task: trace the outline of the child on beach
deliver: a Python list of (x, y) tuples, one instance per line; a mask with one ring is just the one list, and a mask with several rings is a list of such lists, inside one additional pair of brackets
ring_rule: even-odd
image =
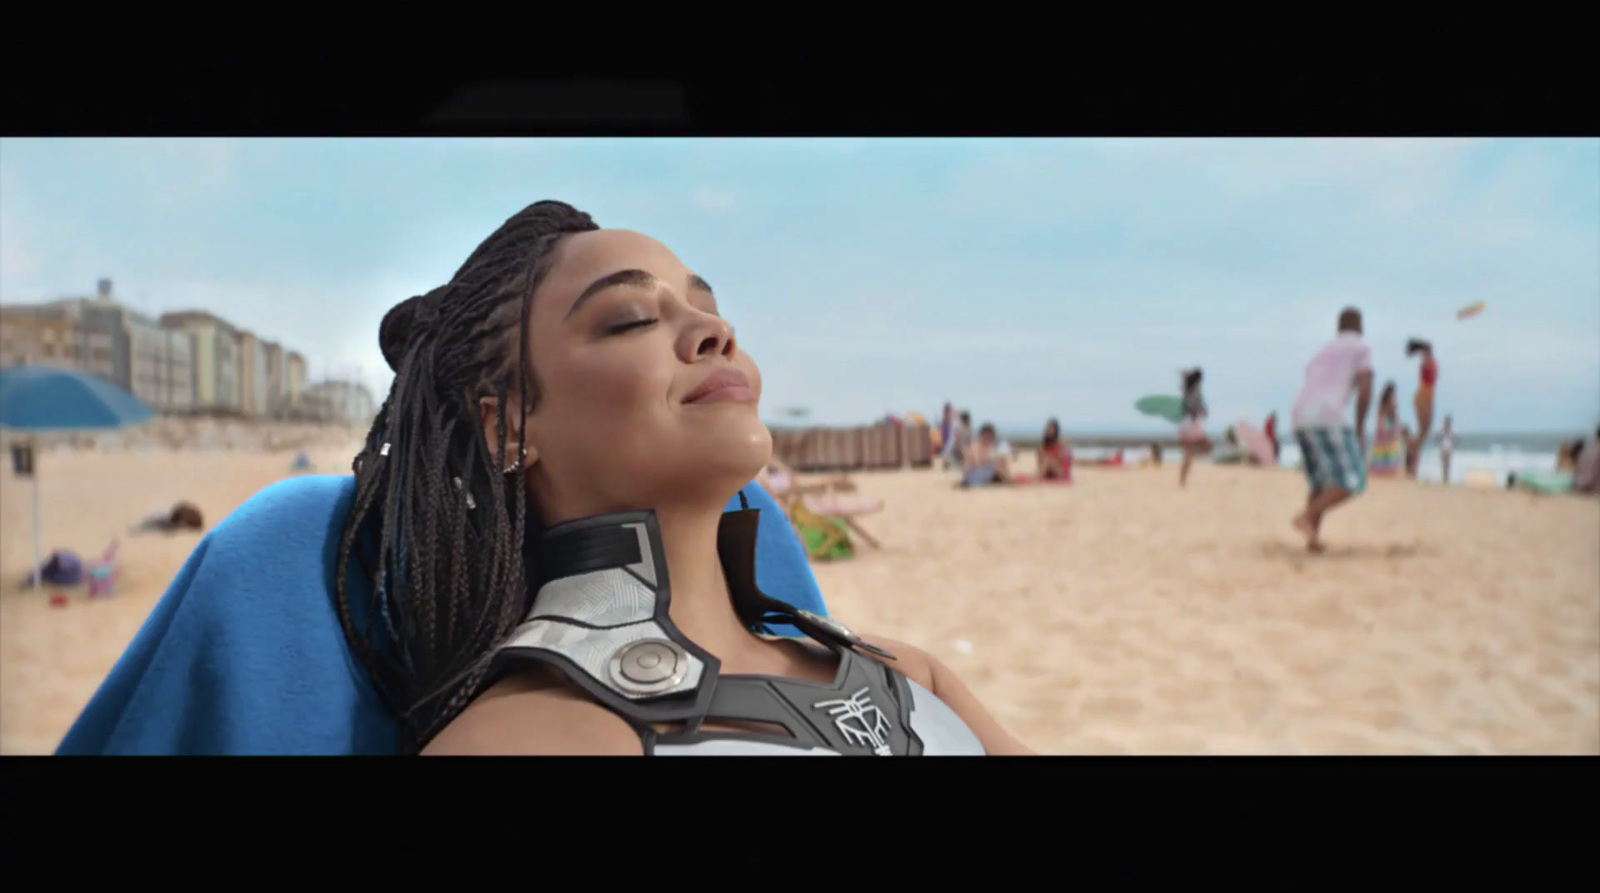
[(1194, 457), (1210, 451), (1211, 445), (1204, 432), (1204, 425), (1207, 415), (1207, 408), (1201, 392), (1203, 374), (1199, 367), (1182, 373), (1183, 391), (1183, 408), (1185, 420), (1179, 427), (1179, 436), (1183, 451), (1183, 458), (1180, 470), (1180, 486), (1185, 486)]
[(1399, 420), (1395, 383), (1388, 382), (1381, 393), (1375, 435), (1369, 467), (1371, 476), (1392, 477), (1399, 473), (1402, 463), (1402, 432)]

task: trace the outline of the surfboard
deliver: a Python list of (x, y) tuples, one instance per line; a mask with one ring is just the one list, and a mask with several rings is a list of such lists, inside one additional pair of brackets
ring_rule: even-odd
[(1144, 397), (1135, 402), (1134, 406), (1140, 412), (1146, 415), (1164, 419), (1176, 424), (1184, 421), (1183, 403), (1181, 398), (1168, 395), (1153, 395)]
[(1457, 316), (1459, 321), (1471, 318), (1483, 312), (1486, 308), (1486, 302), (1477, 302), (1459, 310)]

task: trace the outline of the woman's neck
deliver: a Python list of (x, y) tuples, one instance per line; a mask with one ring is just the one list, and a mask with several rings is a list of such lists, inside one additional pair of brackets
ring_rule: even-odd
[(719, 657), (735, 654), (759, 641), (742, 623), (734, 609), (730, 591), (718, 550), (718, 534), (723, 513), (721, 505), (710, 508), (657, 509), (657, 515), (671, 588), (670, 619), (687, 638)]

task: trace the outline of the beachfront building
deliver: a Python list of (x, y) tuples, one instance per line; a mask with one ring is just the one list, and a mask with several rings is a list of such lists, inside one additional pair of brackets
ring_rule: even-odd
[(61, 299), (37, 305), (8, 308), (12, 316), (32, 316), (42, 321), (38, 325), (58, 333), (66, 326), (72, 333), (66, 346), (56, 345), (51, 354), (40, 355), (45, 344), (37, 344), (36, 361), (52, 361), (104, 377), (158, 411), (186, 408), (192, 401), (193, 381), (190, 338), (163, 330), (157, 322), (115, 301), (110, 280), (101, 279), (96, 296)]
[[(28, 315), (66, 325), (72, 332), (65, 347), (59, 341), (52, 345), (52, 358), (68, 357), (67, 362), (59, 364), (104, 378), (123, 388), (128, 389), (127, 360), (128, 340), (118, 314), (120, 309), (111, 299), (111, 281), (101, 279), (98, 297), (67, 298), (35, 305), (14, 305), (8, 309), (16, 315)], [(41, 337), (57, 337), (60, 325), (37, 328)]]
[(280, 344), (263, 341), (261, 347), (265, 363), (266, 377), (266, 416), (273, 418), (281, 418), (287, 408), (286, 383), (284, 365), (285, 354)]
[(194, 401), (193, 337), (187, 332), (165, 329), (155, 320), (131, 310), (124, 310), (122, 328), (127, 337), (129, 391), (154, 410), (183, 412), (192, 409)]
[(361, 383), (338, 380), (328, 380), (306, 388), (302, 396), (302, 406), (305, 416), (316, 421), (344, 424), (358, 424), (368, 422), (375, 414), (376, 405), (370, 391)]
[(6, 306), (0, 308), (0, 366), (9, 367), (25, 365), (75, 369), (80, 367), (78, 334), (72, 323), (67, 320), (39, 314), (33, 308)]
[(194, 387), (192, 404), (195, 411), (237, 413), (242, 409), (239, 369), (239, 334), (231, 325), (210, 313), (201, 310), (163, 314), (159, 324), (164, 328), (188, 334), (192, 339), (193, 350), (192, 357)]
[(111, 280), (101, 279), (95, 297), (66, 298), (39, 305), (40, 313), (70, 322), (78, 331), (80, 346), (79, 368), (106, 378), (157, 411), (186, 408), (192, 401), (193, 383), (190, 339), (163, 330), (158, 322), (123, 305), (114, 298)]
[(289, 351), (285, 357), (285, 381), (288, 404), (291, 409), (300, 409), (307, 382), (307, 367), (305, 359), (302, 355), (294, 351)]
[(272, 409), (269, 393), (268, 366), (265, 343), (252, 333), (247, 331), (238, 333), (238, 375), (240, 399), (239, 409), (246, 417), (261, 417), (269, 415)]

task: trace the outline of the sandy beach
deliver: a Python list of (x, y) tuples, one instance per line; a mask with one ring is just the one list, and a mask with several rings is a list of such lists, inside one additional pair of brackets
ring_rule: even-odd
[[(950, 664), (1020, 738), (1047, 754), (1598, 754), (1600, 735), (1600, 501), (1376, 480), (1366, 496), (1329, 517), (1327, 556), (1307, 557), (1288, 520), (1306, 495), (1296, 472), (1199, 465), (1183, 491), (1171, 464), (1161, 469), (1079, 470), (1077, 485), (959, 491), (949, 475), (925, 470), (856, 475), (861, 491), (885, 500), (885, 510), (862, 521), (885, 548), (815, 568), (833, 614), (853, 626), (920, 645)], [(41, 456), (45, 545), (94, 556), (120, 535), (123, 576), (115, 598), (90, 601), (80, 587), (66, 608), (51, 608), (45, 595), (20, 588), (31, 559), (31, 484), (2, 473), (0, 493), (0, 753), (49, 753), (87, 702), (200, 538), (197, 533), (127, 537), (126, 528), (152, 510), (185, 498), (199, 505), (211, 526), (264, 486), (290, 475), (291, 452), (159, 452), (58, 451)], [(310, 448), (318, 472), (348, 473), (352, 445)]]

